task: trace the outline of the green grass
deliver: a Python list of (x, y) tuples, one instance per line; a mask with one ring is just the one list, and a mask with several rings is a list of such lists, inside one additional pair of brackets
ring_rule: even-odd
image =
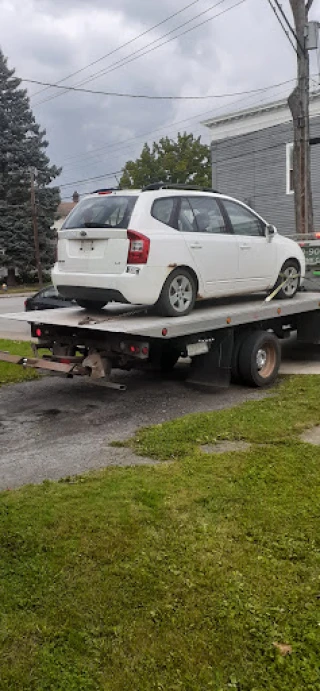
[[(21, 365), (16, 365), (3, 362), (0, 361), (0, 387), (4, 384), (11, 384), (34, 379), (39, 377), (38, 373), (32, 369), (26, 369), (25, 371)], [(10, 352), (11, 354), (32, 356), (32, 351), (29, 343), (21, 341), (15, 341), (0, 339), (0, 350)]]
[[(320, 689), (319, 657), (320, 641), (320, 449), (300, 442), (301, 430), (320, 423), (319, 377), (289, 379), (265, 399), (230, 410), (192, 416), (142, 431), (131, 444), (136, 451), (163, 460), (160, 465), (134, 468), (115, 468), (58, 483), (47, 483), (0, 494), (0, 691), (230, 691), (316, 691)], [(224, 439), (242, 439), (251, 443), (251, 451), (212, 455), (201, 453), (200, 445)], [(283, 657), (273, 643), (291, 645), (292, 653)]]
[[(0, 281), (0, 297), (2, 293), (3, 294), (6, 295), (10, 294), (23, 293), (35, 293), (39, 291), (41, 289), (39, 284), (26, 285), (26, 284), (19, 285), (12, 287), (8, 287), (6, 291), (4, 291), (1, 287), (3, 282), (1, 283)], [(51, 285), (50, 283), (46, 283), (42, 285), (42, 289), (43, 288), (48, 286)]]

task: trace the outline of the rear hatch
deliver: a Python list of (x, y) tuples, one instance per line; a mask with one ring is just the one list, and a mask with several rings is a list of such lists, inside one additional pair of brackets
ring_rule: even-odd
[(61, 230), (58, 234), (58, 258), (59, 266), (64, 272), (98, 274), (121, 274), (126, 269), (129, 244), (127, 231), (133, 209), (137, 200), (138, 196), (118, 193), (107, 194), (84, 199), (76, 206), (66, 220)]

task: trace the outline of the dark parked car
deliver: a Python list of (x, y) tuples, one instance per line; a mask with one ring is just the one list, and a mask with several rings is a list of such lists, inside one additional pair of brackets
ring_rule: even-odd
[(30, 297), (25, 300), (25, 310), (28, 311), (36, 310), (61, 308), (72, 307), (76, 305), (75, 301), (67, 299), (63, 297), (58, 293), (57, 289), (53, 286), (48, 286), (50, 287), (44, 288), (34, 295)]

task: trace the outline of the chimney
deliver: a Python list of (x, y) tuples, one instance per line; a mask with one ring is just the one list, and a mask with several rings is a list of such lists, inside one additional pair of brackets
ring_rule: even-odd
[(75, 191), (72, 198), (74, 203), (77, 204), (79, 201), (79, 193), (76, 191)]

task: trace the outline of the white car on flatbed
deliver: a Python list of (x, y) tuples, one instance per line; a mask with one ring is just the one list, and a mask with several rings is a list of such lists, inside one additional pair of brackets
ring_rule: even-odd
[(279, 234), (275, 228), (244, 204), (228, 196), (204, 189), (156, 184), (142, 190), (100, 191), (81, 200), (68, 217), (58, 235), (58, 258), (52, 273), (52, 280), (61, 295), (69, 299), (75, 299), (80, 306), (89, 309), (100, 309), (111, 301), (146, 306), (156, 305), (159, 314), (174, 317), (190, 314), (197, 300), (234, 296), (266, 291), (279, 287), (277, 298), (290, 298), (295, 295), (305, 274), (305, 261), (303, 252), (297, 243)]

